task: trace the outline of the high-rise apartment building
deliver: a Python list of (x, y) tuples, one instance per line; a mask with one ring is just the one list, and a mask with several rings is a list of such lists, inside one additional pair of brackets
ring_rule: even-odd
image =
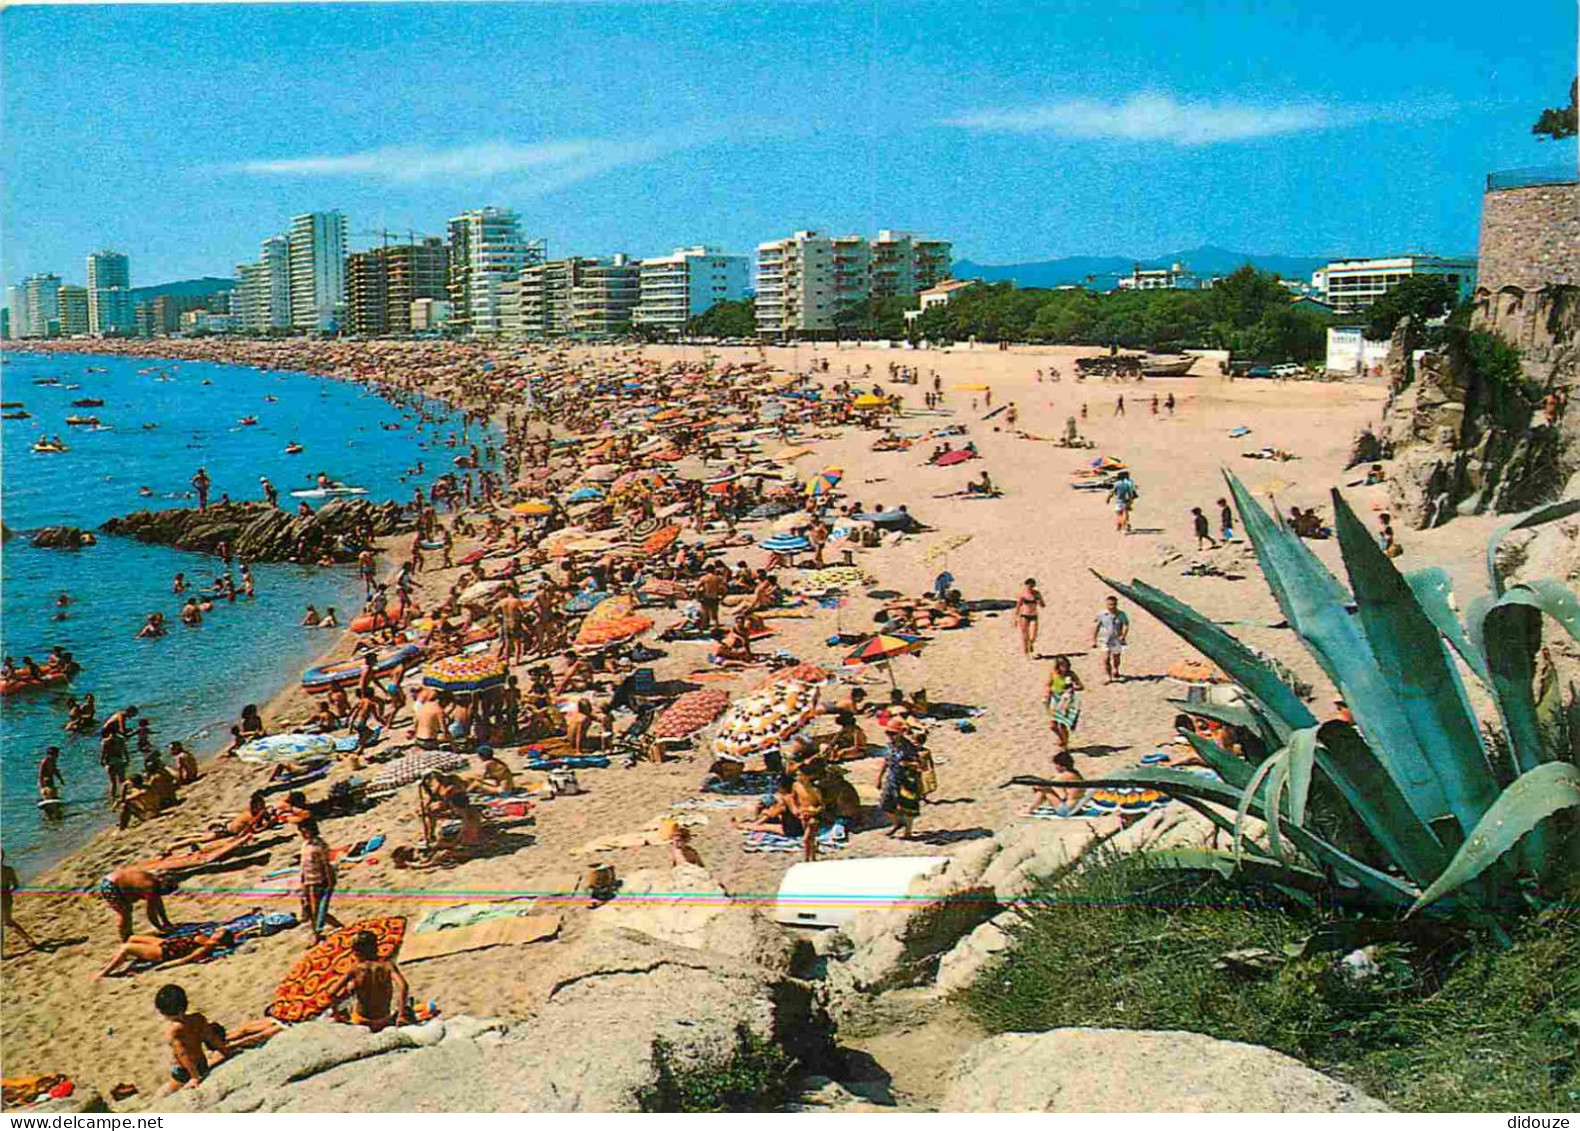
[(88, 254), (86, 264), (87, 269), (88, 331), (100, 337), (135, 333), (135, 306), (132, 296), (128, 256), (108, 248)]
[(412, 302), (418, 299), (446, 299), (448, 292), (448, 252), (442, 240), (427, 237), (421, 243), (386, 246), (351, 255), (347, 260), (348, 324), (351, 332), (360, 335), (408, 334), (412, 331), (411, 314)]
[(637, 327), (670, 332), (679, 332), (687, 322), (722, 301), (740, 301), (745, 297), (748, 273), (747, 257), (727, 254), (714, 247), (697, 246), (677, 249), (668, 256), (643, 259), (640, 264), (638, 303), (633, 313), (633, 322)]
[(950, 242), (920, 238), (910, 233), (882, 230), (873, 241), (861, 236), (831, 237), (816, 231), (802, 230), (789, 237), (759, 245), (756, 314), (759, 333), (769, 336), (828, 335), (836, 330), (841, 315), (869, 299), (913, 295), (948, 278), (952, 254)]
[(60, 309), (59, 292), (61, 284), (60, 278), (52, 273), (36, 273), (24, 279), (27, 299), (28, 337), (45, 338), (58, 336), (60, 332)]
[(500, 334), (499, 283), (520, 277), (525, 268), (542, 260), (542, 246), (524, 239), (517, 214), (512, 210), (487, 207), (462, 213), (449, 221), (450, 250), (448, 291), (451, 304), (451, 326), (462, 334), (493, 335)]
[(584, 271), (599, 261), (581, 256), (530, 264), (519, 273), (519, 321), (515, 332), (530, 338), (553, 338), (568, 335), (572, 329), (572, 294)]
[(265, 271), (260, 263), (237, 263), (234, 269), (236, 286), (233, 292), (232, 309), (237, 318), (239, 328), (248, 333), (262, 333), (267, 327), (264, 304), (265, 284)]
[(58, 293), (59, 315), (59, 330), (62, 336), (76, 336), (89, 334), (90, 316), (90, 292), (88, 288), (75, 285), (66, 284), (59, 287)]
[(570, 333), (580, 337), (605, 338), (627, 334), (631, 331), (633, 315), (640, 293), (640, 267), (624, 254), (617, 254), (609, 258), (597, 260), (585, 267), (571, 291)]
[(32, 337), (27, 287), (23, 284), (14, 284), (7, 287), (7, 308), (9, 316), (10, 335), (18, 339)]
[(290, 326), (297, 331), (322, 333), (334, 331), (344, 316), (346, 301), (345, 261), (346, 257), (347, 223), (344, 213), (333, 211), (308, 213), (293, 217), (288, 234)]

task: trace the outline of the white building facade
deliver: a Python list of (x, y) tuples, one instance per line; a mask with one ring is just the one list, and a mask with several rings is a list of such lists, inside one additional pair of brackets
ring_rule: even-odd
[(668, 256), (643, 259), (639, 266), (639, 296), (632, 315), (635, 327), (678, 333), (689, 320), (702, 314), (719, 302), (744, 300), (747, 288), (748, 264), (745, 256), (729, 254), (717, 248), (701, 245), (676, 249)]
[(1423, 275), (1444, 277), (1455, 287), (1460, 299), (1468, 298), (1474, 291), (1478, 263), (1474, 257), (1451, 258), (1422, 255), (1403, 255), (1389, 258), (1333, 261), (1312, 274), (1312, 289), (1316, 297), (1332, 306), (1338, 314), (1353, 314), (1367, 309), (1379, 298), (1409, 277)]
[(14, 338), (19, 339), (32, 337), (30, 308), (28, 302), (27, 287), (23, 284), (14, 284), (7, 287), (7, 306), (9, 313), (10, 334)]
[(108, 248), (88, 254), (86, 262), (87, 276), (88, 332), (98, 336), (129, 335), (136, 331), (135, 306), (131, 293), (129, 258), (123, 253)]
[(881, 230), (875, 240), (855, 235), (834, 237), (812, 230), (802, 230), (789, 237), (759, 244), (756, 312), (758, 333), (767, 337), (824, 336), (835, 332), (840, 315), (867, 300), (914, 295), (947, 279), (952, 259), (952, 245), (947, 241), (921, 238), (911, 233)]
[(290, 326), (302, 332), (334, 332), (344, 315), (346, 303), (345, 265), (347, 244), (347, 222), (344, 213), (335, 211), (309, 213), (292, 217), (288, 237)]
[(53, 273), (39, 273), (27, 277), (23, 282), (26, 289), (29, 338), (44, 338), (56, 336), (60, 333), (60, 309), (59, 294), (61, 279)]
[(523, 236), (518, 214), (508, 209), (486, 207), (465, 212), (449, 221), (451, 251), (449, 265), (449, 295), (452, 309), (451, 326), (460, 332), (495, 337), (503, 331), (499, 302), (499, 284), (508, 279), (517, 279), (536, 256)]

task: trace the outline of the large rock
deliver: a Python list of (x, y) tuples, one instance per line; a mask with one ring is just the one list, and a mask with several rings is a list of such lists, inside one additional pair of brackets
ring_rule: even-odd
[(482, 1021), (461, 1017), (373, 1034), (348, 1026), (320, 1022), (295, 1026), (266, 1045), (218, 1067), (204, 1084), (155, 1105), (171, 1111), (636, 1111), (638, 1090), (656, 1081), (651, 1049), (656, 1038), (667, 1041), (681, 1061), (731, 1049), (739, 1025), (781, 1045), (808, 1071), (829, 1063), (833, 1052), (829, 1026), (807, 985), (739, 959), (666, 944), (635, 932), (611, 930), (549, 955), (551, 991), (536, 1015), (523, 1022)]
[(773, 971), (790, 970), (797, 942), (751, 904), (731, 901), (723, 887), (702, 867), (687, 866), (638, 870), (623, 877), (618, 896), (589, 915), (589, 929), (594, 933), (633, 931), (676, 945), (746, 959)]
[(39, 529), (30, 535), (30, 544), (35, 548), (75, 550), (96, 544), (96, 537), (90, 532), (71, 526), (52, 526)]
[(212, 553), (224, 542), (238, 558), (248, 561), (295, 561), (315, 562), (326, 555), (338, 561), (354, 560), (359, 539), (369, 527), (376, 538), (413, 529), (398, 503), (376, 505), (361, 498), (329, 502), (308, 516), (258, 503), (238, 503), (211, 506), (203, 511), (193, 507), (139, 512), (104, 522), (101, 531), (183, 549)]
[(1287, 1056), (1266, 1048), (1189, 1033), (1077, 1028), (1034, 1034), (1003, 1034), (980, 1042), (958, 1062), (940, 1106), (944, 1111), (999, 1112), (1378, 1112), (1390, 1109), (1356, 1089), (1317, 1072)]

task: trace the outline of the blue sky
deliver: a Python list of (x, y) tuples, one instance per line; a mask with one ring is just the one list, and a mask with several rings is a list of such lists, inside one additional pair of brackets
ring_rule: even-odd
[(130, 253), (136, 284), (229, 271), (297, 211), (343, 208), (354, 232), (384, 227), (440, 234), (449, 215), (483, 203), (515, 207), (552, 254), (655, 253), (700, 240), (742, 251), (801, 226), (865, 232), (898, 227), (953, 238), (958, 257), (998, 263), (1079, 254), (1154, 255), (1208, 242), (1250, 252), (1349, 254), (1474, 250), (1483, 177), (1491, 169), (1575, 161), (1574, 143), (1536, 143), (1528, 128), (1542, 107), (1562, 102), (1575, 69), (1576, 9), (1571, 0), (1532, 0), (1507, 9), (1447, 0), (1360, 5), (1274, 0), (918, 0), (908, 3), (678, 3), (10, 7), (0, 15), (4, 62), (4, 277), (47, 269), (81, 282), (85, 252), (109, 244)]

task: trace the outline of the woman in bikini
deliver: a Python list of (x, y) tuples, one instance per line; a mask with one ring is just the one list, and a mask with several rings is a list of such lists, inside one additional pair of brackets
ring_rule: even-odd
[(1029, 657), (1033, 655), (1039, 628), (1040, 610), (1046, 604), (1034, 578), (1027, 578), (1024, 583), (1024, 587), (1016, 601), (1016, 618), (1020, 631), (1024, 654)]

